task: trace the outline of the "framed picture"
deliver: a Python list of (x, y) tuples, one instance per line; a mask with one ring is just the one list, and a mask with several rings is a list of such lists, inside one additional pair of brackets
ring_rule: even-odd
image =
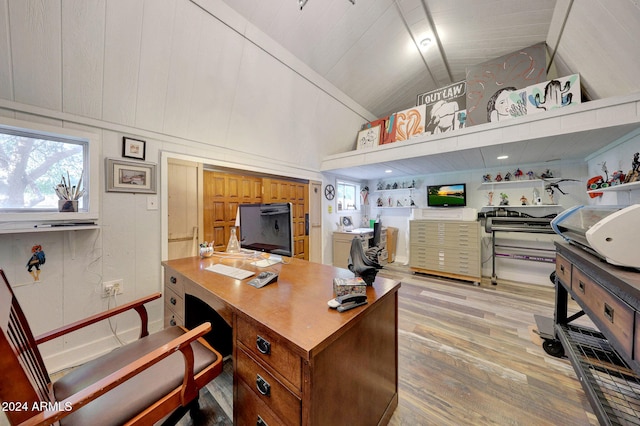
[(156, 164), (150, 163), (128, 161), (110, 158), (106, 158), (106, 192), (113, 192), (148, 193), (156, 193)]
[(141, 140), (133, 139), (125, 136), (123, 139), (123, 151), (122, 156), (124, 157), (142, 160), (145, 160), (145, 146), (146, 142)]
[(357, 145), (357, 149), (370, 148), (378, 146), (380, 138), (381, 125), (379, 123), (377, 126), (368, 128), (361, 130), (358, 134)]

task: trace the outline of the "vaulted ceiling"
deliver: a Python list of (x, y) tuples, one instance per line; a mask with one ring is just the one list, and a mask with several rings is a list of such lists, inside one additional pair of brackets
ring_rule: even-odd
[[(547, 42), (551, 68), (556, 67), (558, 77), (579, 72), (587, 99), (598, 99), (640, 91), (640, 59), (638, 43), (640, 39), (640, 5), (634, 0), (322, 0), (225, 0), (226, 4), (378, 118), (414, 105), (417, 95), (465, 79), (467, 68), (541, 42)], [(424, 49), (420, 43), (429, 37), (433, 42)]]
[[(544, 41), (547, 46), (548, 79), (580, 73), (583, 102), (640, 92), (640, 3), (636, 0), (275, 0), (264, 1), (244, 0), (223, 0), (232, 8), (304, 63), (378, 118), (414, 106), (418, 95), (466, 79), (466, 69)], [(493, 150), (503, 149), (498, 145), (381, 162), (376, 162), (325, 170), (360, 179), (372, 179), (382, 176), (384, 169), (392, 169), (396, 175), (406, 175), (492, 167)], [(552, 149), (540, 149), (540, 143), (512, 145), (520, 153), (510, 161), (522, 164), (547, 161), (558, 158), (557, 152), (563, 152), (563, 159), (572, 160), (581, 159), (637, 127), (632, 126), (577, 133), (572, 137), (549, 138)], [(433, 42), (425, 48), (420, 43), (429, 37)]]

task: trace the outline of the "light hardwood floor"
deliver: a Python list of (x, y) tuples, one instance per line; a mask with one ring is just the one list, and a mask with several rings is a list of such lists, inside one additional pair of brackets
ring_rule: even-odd
[[(427, 276), (412, 274), (402, 267), (389, 265), (378, 274), (403, 281), (399, 296), (399, 404), (391, 420), (390, 425), (597, 425), (598, 421), (592, 412), (584, 393), (568, 360), (551, 357), (544, 352), (535, 333), (534, 313), (553, 317), (554, 287), (499, 281), (497, 287), (485, 281), (479, 286), (452, 280), (442, 280)], [(227, 415), (231, 418), (231, 379), (229, 374), (214, 381), (208, 388), (222, 404)], [(229, 424), (227, 420), (211, 417), (193, 422), (186, 417), (181, 425)], [(207, 395), (202, 400), (207, 407)], [(209, 415), (215, 410), (206, 408)]]
[[(569, 361), (548, 356), (536, 341), (534, 314), (553, 316), (554, 287), (500, 281), (496, 287), (485, 281), (479, 286), (452, 280), (442, 280), (427, 276), (412, 274), (399, 265), (389, 265), (378, 274), (402, 281), (399, 293), (399, 404), (391, 420), (390, 425), (598, 425)], [(179, 425), (230, 425), (232, 416), (232, 364), (227, 360), (224, 373), (207, 386), (201, 397), (202, 417), (193, 421), (187, 415)], [(583, 317), (582, 324), (589, 320)]]

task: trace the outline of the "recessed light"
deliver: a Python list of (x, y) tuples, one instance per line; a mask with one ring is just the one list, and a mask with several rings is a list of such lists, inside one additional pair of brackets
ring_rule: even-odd
[(500, 160), (506, 159), (510, 157), (507, 155), (500, 155), (502, 156), (498, 156), (497, 159)]
[(426, 48), (431, 44), (432, 40), (431, 38), (427, 37), (420, 41), (420, 45), (422, 48)]
[(392, 173), (392, 170), (391, 169), (387, 169), (386, 171), (385, 169), (385, 173)]

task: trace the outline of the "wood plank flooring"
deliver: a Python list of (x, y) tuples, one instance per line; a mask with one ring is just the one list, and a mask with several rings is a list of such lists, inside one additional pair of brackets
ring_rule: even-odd
[[(445, 281), (432, 277), (412, 274), (403, 267), (386, 267), (379, 274), (402, 281), (399, 297), (399, 404), (390, 421), (390, 425), (598, 425), (597, 421), (568, 360), (551, 357), (544, 352), (532, 331), (535, 327), (534, 314), (553, 316), (554, 287), (500, 281), (496, 287), (485, 281), (479, 286), (452, 280)], [(216, 379), (209, 387), (219, 400), (223, 400), (227, 417), (232, 419), (232, 382), (227, 376)], [(231, 424), (217, 415), (195, 421), (185, 418), (180, 425), (210, 425)], [(205, 407), (209, 394), (201, 398)], [(588, 319), (582, 319), (582, 324), (588, 324)]]
[[(399, 404), (389, 424), (395, 425), (598, 425), (569, 361), (552, 357), (544, 352), (532, 331), (535, 327), (534, 313), (553, 317), (554, 287), (500, 281), (496, 287), (485, 281), (479, 286), (452, 280), (442, 280), (432, 277), (412, 274), (401, 266), (389, 265), (378, 274), (403, 281), (399, 296)], [(187, 415), (179, 425), (230, 425), (232, 417), (232, 364), (227, 360), (223, 374), (208, 385), (201, 395), (202, 416), (193, 421)], [(589, 323), (584, 316), (579, 323)]]

